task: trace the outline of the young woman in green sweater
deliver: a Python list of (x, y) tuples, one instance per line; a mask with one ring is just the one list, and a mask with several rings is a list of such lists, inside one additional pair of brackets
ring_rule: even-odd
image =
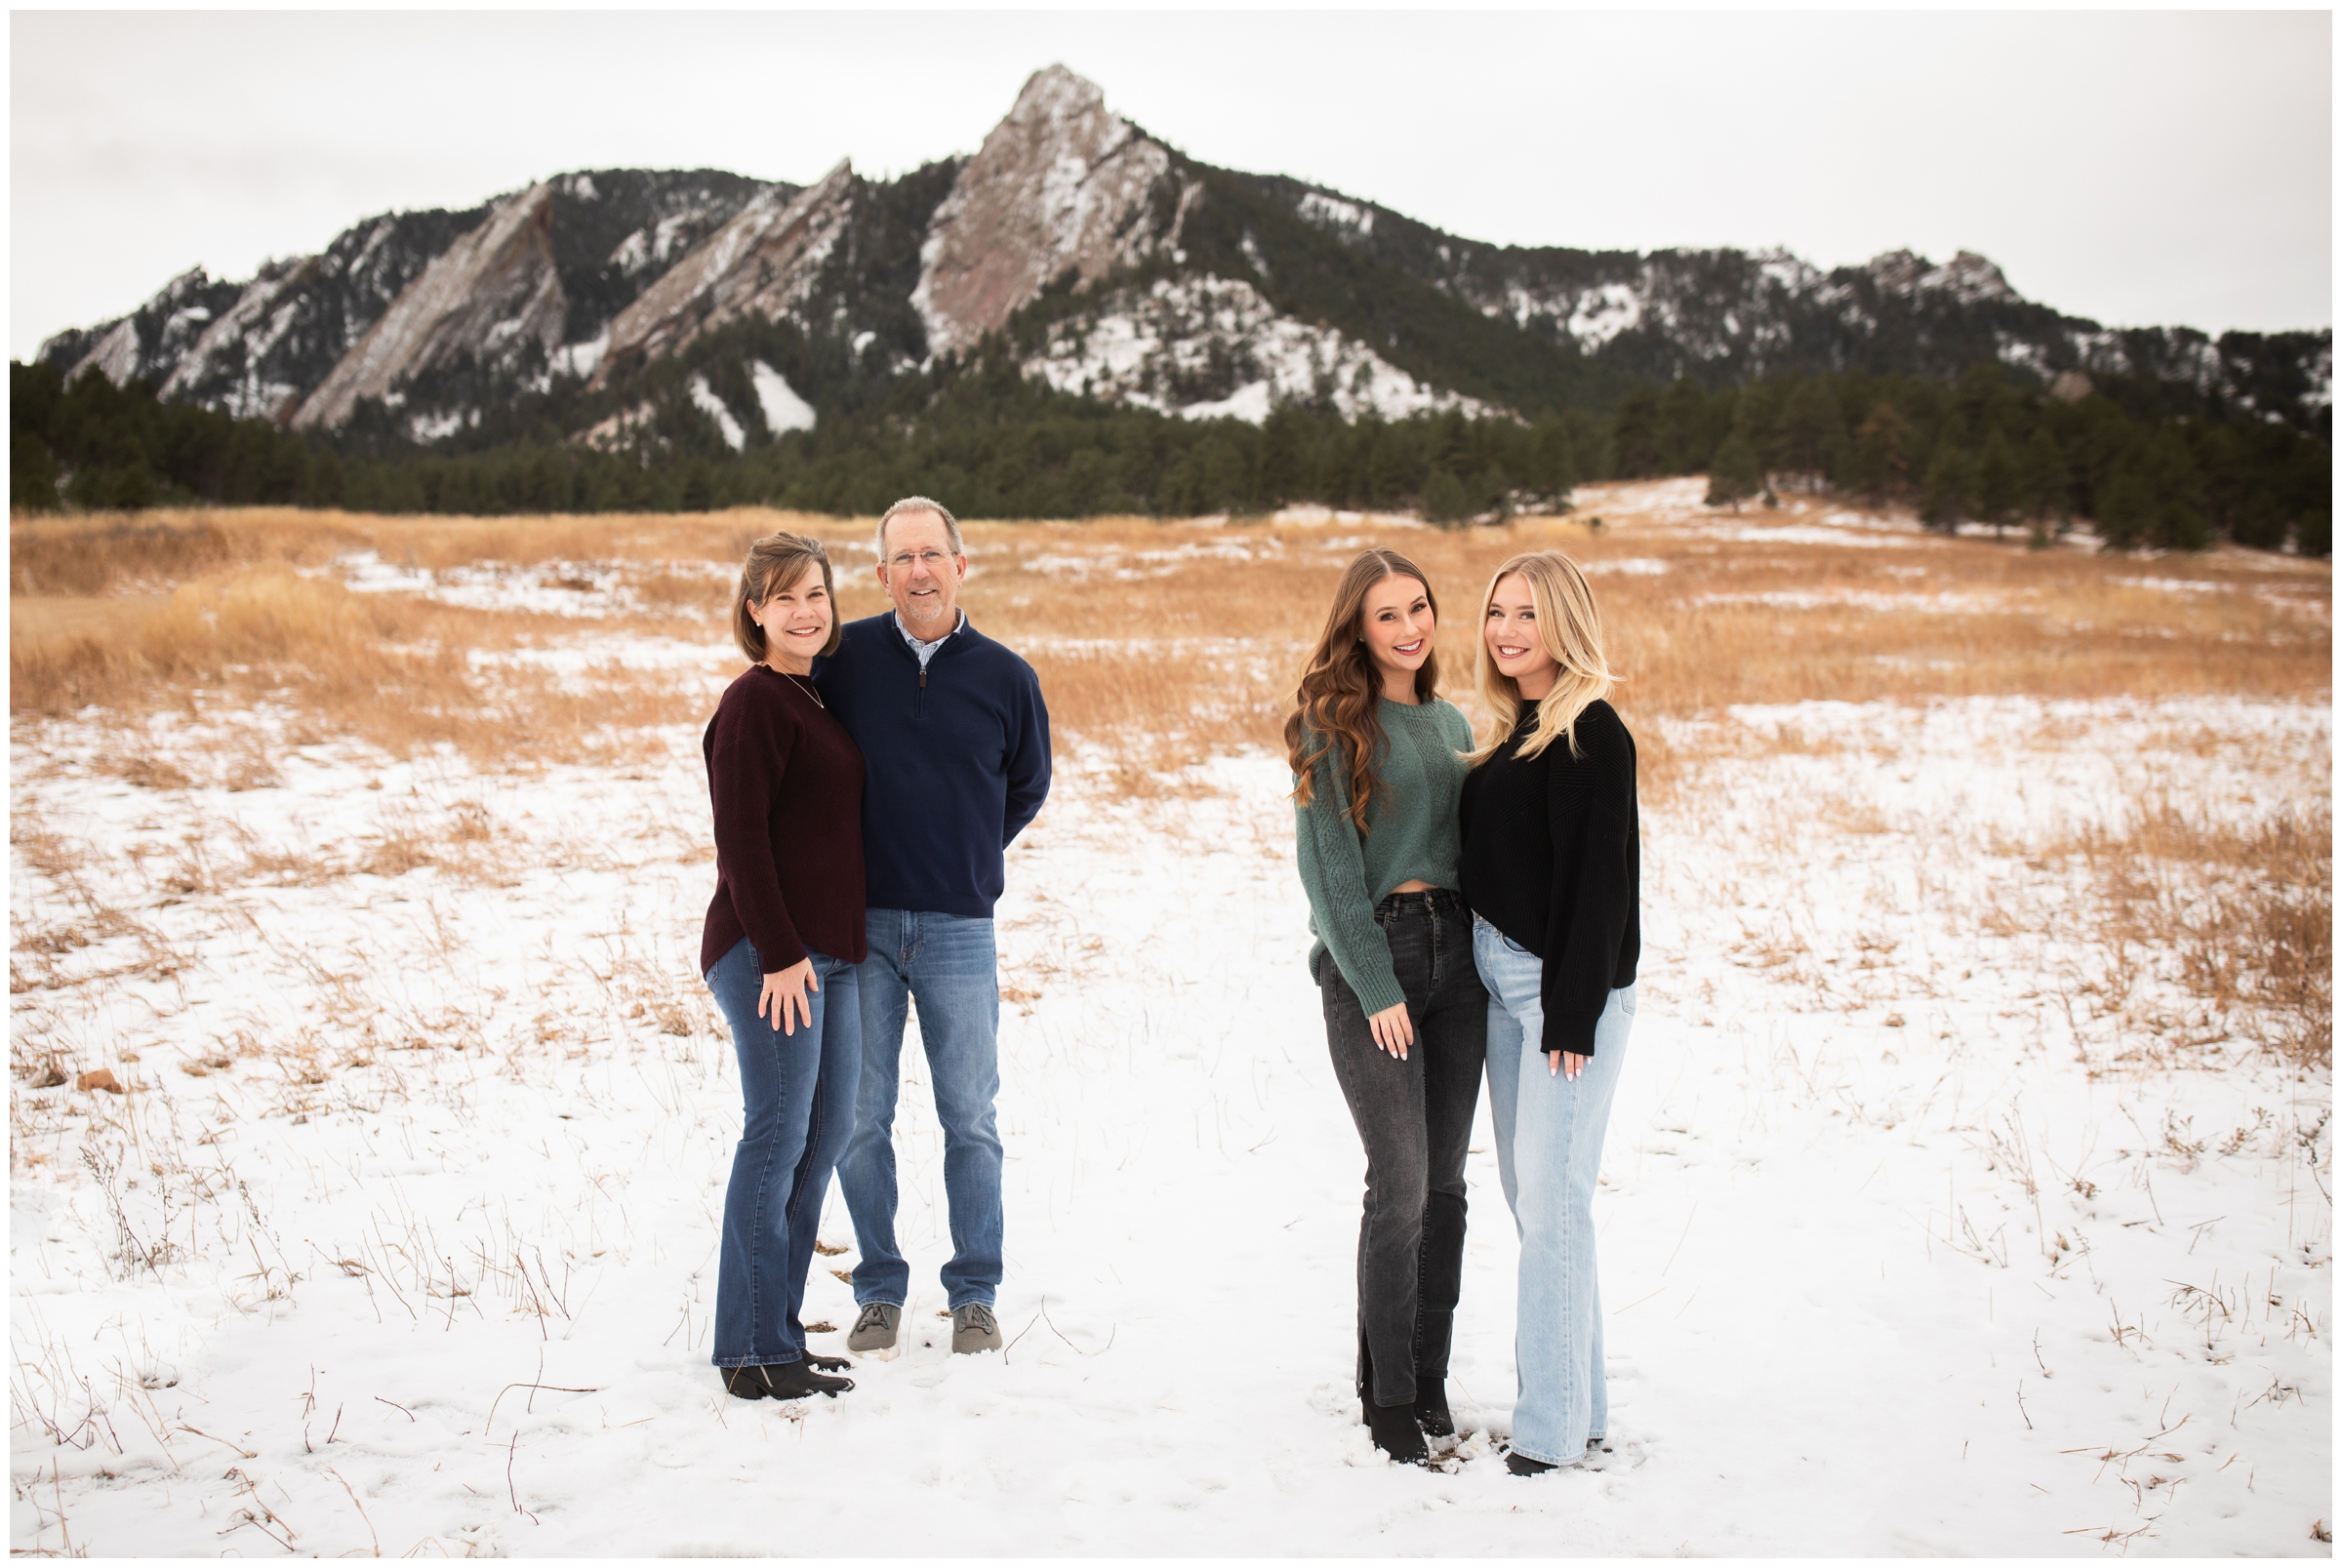
[(1305, 667), (1285, 732), (1297, 809), (1298, 866), (1312, 905), (1311, 971), (1318, 985), (1335, 1070), (1368, 1161), (1357, 1259), (1357, 1387), (1374, 1444), (1396, 1461), (1428, 1461), (1426, 1437), (1455, 1431), (1444, 1389), (1466, 1228), (1465, 1163), (1484, 1052), (1488, 1002), (1473, 959), (1471, 917), (1460, 896), (1458, 804), (1473, 738), (1464, 714), (1436, 695), (1436, 602), (1421, 570), (1393, 551), (1364, 550), (1345, 572), (1319, 640)]

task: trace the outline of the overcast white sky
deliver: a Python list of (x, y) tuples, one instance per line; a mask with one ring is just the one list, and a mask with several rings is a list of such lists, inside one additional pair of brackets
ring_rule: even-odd
[(1849, 14), (1204, 14), (55, 13), (11, 15), (11, 353), (23, 358), (51, 332), (123, 313), (189, 265), (241, 279), (266, 257), (313, 252), (359, 219), (387, 209), (469, 205), (545, 175), (591, 166), (702, 167), (807, 182), (846, 155), (866, 174), (892, 174), (978, 144), (1033, 68), (1060, 60), (1103, 85), (1111, 105), (1185, 152), (1218, 165), (1307, 178), (1476, 239), (1600, 248), (1780, 245), (1826, 266), (1904, 246), (1939, 260), (1963, 247), (1990, 255), (2028, 298), (2107, 322), (2272, 330), (2331, 324), (2331, 20), (2329, 13)]

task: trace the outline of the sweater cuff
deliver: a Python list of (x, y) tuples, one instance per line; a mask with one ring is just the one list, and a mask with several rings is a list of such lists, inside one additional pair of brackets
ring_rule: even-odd
[(1595, 1054), (1595, 1035), (1602, 1013), (1563, 1015), (1548, 1010), (1544, 1015), (1541, 1049), (1547, 1053), (1563, 1052), (1590, 1058)]
[[(1406, 998), (1393, 974), (1386, 973), (1367, 977), (1363, 985), (1353, 983), (1352, 987), (1367, 1017), (1405, 1003)], [(1345, 975), (1346, 983), (1351, 978)]]
[(802, 945), (793, 944), (785, 947), (768, 947), (758, 943), (755, 947), (761, 973), (770, 975), (783, 972), (805, 960), (810, 955)]

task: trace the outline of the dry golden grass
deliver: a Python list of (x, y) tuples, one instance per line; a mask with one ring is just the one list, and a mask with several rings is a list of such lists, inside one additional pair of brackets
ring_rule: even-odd
[[(1392, 544), (1421, 563), (1443, 602), (1442, 688), (1470, 711), (1474, 611), (1490, 571), (1512, 552), (1560, 546), (1592, 571), (1625, 682), (1614, 700), (1637, 730), (1646, 793), (1659, 804), (1720, 758), (1679, 754), (1661, 719), (1714, 718), (1730, 705), (1994, 696), (2075, 699), (2233, 696), (2320, 703), (2331, 700), (2331, 574), (2326, 564), (2235, 551), (2149, 560), (1891, 532), (1817, 533), (1822, 512), (1711, 514), (1650, 485), (1582, 491), (1577, 514), (1447, 534), (1386, 519), (1164, 524), (1142, 518), (968, 525), (974, 571), (962, 600), (984, 630), (1025, 653), (1041, 675), (1061, 753), (1104, 765), (1114, 787), (1139, 796), (1195, 788), (1191, 765), (1235, 748), (1276, 748), (1295, 672), (1342, 567), (1366, 543)], [(347, 736), (398, 755), (451, 744), (486, 769), (624, 760), (664, 744), (657, 732), (705, 717), (708, 674), (598, 667), (566, 677), (502, 657), (534, 648), (592, 651), (609, 638), (660, 636), (726, 648), (727, 571), (755, 537), (787, 527), (830, 543), (847, 617), (885, 607), (871, 574), (871, 523), (747, 508), (709, 514), (414, 519), (257, 508), (36, 520), (12, 524), (12, 712), (20, 723), (89, 711), (237, 713), (264, 703), (286, 709), (294, 742)], [(2179, 951), (2192, 988), (2220, 1005), (2245, 1001), (2290, 1021), (2281, 1050), (2322, 1060), (2330, 1053), (2330, 871), (2322, 782), (2288, 779), (2300, 809), (2254, 834), (2169, 813), (2052, 852), (2083, 857), (2101, 890), (2102, 940)], [(623, 590), (594, 617), (456, 607), (420, 594), (347, 591), (334, 565), (355, 551), (406, 569), (493, 568), (585, 590), (586, 568)], [(338, 861), (335, 874), (454, 861), (494, 881), (494, 845), (452, 843), (440, 824), (421, 824)], [(167, 791), (203, 780), (265, 785), (271, 760), (252, 742), (233, 759), (121, 759), (106, 765), (129, 782)], [(1836, 744), (1712, 725), (1717, 746), (1796, 751)], [(204, 874), (242, 882), (285, 874), (242, 855)], [(1849, 817), (1840, 831), (1884, 831)]]
[[(2144, 561), (1972, 541), (1888, 536), (1885, 547), (1763, 542), (1763, 514), (1636, 517), (1632, 487), (1589, 487), (1580, 513), (1606, 515), (1605, 530), (1550, 518), (1452, 533), (1369, 524), (1208, 526), (1110, 518), (1084, 523), (977, 523), (967, 529), (976, 571), (963, 599), (989, 632), (1028, 652), (1050, 685), (1053, 715), (1070, 736), (1113, 748), (1138, 735), (1158, 758), (1239, 743), (1272, 744), (1299, 651), (1312, 637), (1340, 566), (1370, 537), (1417, 558), (1447, 603), (1440, 652), (1450, 694), (1469, 694), (1471, 610), (1493, 566), (1517, 549), (1560, 546), (1594, 569), (1626, 684), (1618, 701), (1629, 711), (1688, 717), (1736, 704), (2018, 694), (2045, 698), (2223, 694), (2302, 698), (2330, 685), (2330, 572), (2323, 564), (2230, 554)], [(158, 701), (236, 667), (277, 675), (336, 711), (372, 682), (414, 691), (441, 708), (464, 701), (463, 674), (424, 667), (454, 650), (505, 649), (576, 636), (583, 628), (556, 616), (457, 610), (399, 595), (349, 595), (311, 572), (353, 550), (422, 569), (587, 561), (615, 566), (641, 609), (592, 623), (600, 631), (659, 630), (720, 641), (724, 580), (699, 563), (733, 563), (754, 537), (787, 526), (831, 543), (846, 615), (883, 606), (869, 573), (869, 523), (748, 508), (709, 514), (410, 519), (256, 508), (38, 520), (13, 525), (12, 662), (18, 713)], [(1664, 571), (1604, 571), (1621, 559), (1662, 563)], [(2202, 585), (2196, 592), (2139, 585), (2139, 579)]]
[(2037, 851), (2044, 857), (2072, 857), (2089, 868), (2101, 903), (2098, 937), (2115, 954), (2114, 974), (2125, 975), (2128, 951), (2174, 953), (2187, 990), (2224, 1013), (2241, 1003), (2266, 1024), (2262, 1043), (2290, 1060), (2330, 1064), (2332, 1040), (2331, 810), (2323, 801), (2241, 825), (2157, 802), (2120, 827), (2083, 829)]

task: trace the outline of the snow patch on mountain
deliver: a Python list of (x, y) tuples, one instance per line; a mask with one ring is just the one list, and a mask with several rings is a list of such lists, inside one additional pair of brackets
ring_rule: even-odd
[(715, 422), (726, 444), (735, 452), (742, 450), (746, 443), (746, 432), (737, 418), (711, 387), (703, 375), (695, 373), (687, 381), (687, 390), (692, 402)]
[(793, 389), (780, 372), (762, 361), (753, 361), (749, 367), (749, 376), (768, 428), (775, 437), (791, 430), (809, 430), (815, 427), (817, 417), (815, 409)]
[(1641, 324), (1645, 301), (1642, 292), (1633, 284), (1609, 283), (1579, 296), (1572, 303), (1566, 319), (1566, 331), (1582, 349), (1590, 351)]
[(1318, 190), (1311, 190), (1302, 197), (1297, 208), (1300, 216), (1320, 227), (1345, 238), (1363, 238), (1371, 235), (1374, 227), (1374, 214), (1370, 208)]
[(564, 345), (553, 351), (548, 360), (548, 376), (559, 375), (584, 378), (591, 376), (598, 367), (609, 346), (610, 331), (606, 328), (590, 340)]
[(1329, 405), (1348, 419), (1372, 414), (1389, 420), (1457, 407), (1474, 416), (1494, 411), (1476, 400), (1424, 384), (1341, 332), (1280, 316), (1251, 284), (1232, 279), (1196, 275), (1119, 294), (1096, 313), (1055, 324), (1041, 352), (1026, 360), (1025, 372), (1055, 389), (1197, 419), (1232, 417), (1259, 423), (1281, 402)]

